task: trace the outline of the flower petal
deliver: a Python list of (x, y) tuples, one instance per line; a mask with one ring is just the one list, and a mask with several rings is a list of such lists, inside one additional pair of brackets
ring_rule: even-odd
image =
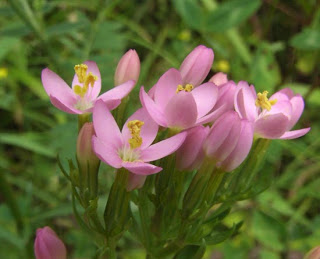
[(173, 128), (184, 129), (189, 128), (195, 125), (196, 120), (198, 116), (196, 103), (192, 93), (188, 92), (181, 91), (173, 96), (170, 100), (166, 107), (164, 112), (167, 122), (168, 127)]
[(229, 156), (218, 166), (222, 167), (226, 172), (229, 172), (233, 170), (239, 166), (245, 159), (248, 155), (250, 151), (252, 145), (253, 139), (253, 130), (252, 123), (246, 120), (242, 120), (241, 123), (241, 130), (239, 139), (236, 146)]
[(113, 146), (102, 142), (98, 137), (94, 136), (92, 138), (92, 146), (95, 153), (100, 160), (109, 165), (115, 168), (121, 168), (122, 164), (122, 161), (117, 152), (117, 149)]
[(201, 85), (197, 87), (193, 90), (191, 92), (193, 96), (197, 106), (198, 116), (198, 118), (200, 118), (207, 114), (214, 106), (216, 104), (218, 96), (218, 87), (214, 84), (209, 82)]
[(205, 116), (201, 118), (200, 118), (196, 121), (196, 125), (204, 124), (213, 122), (214, 121), (219, 118), (222, 114), (226, 112), (226, 105), (223, 105), (218, 108), (219, 109), (213, 109), (215, 110)]
[(240, 118), (249, 119), (247, 120), (253, 121), (257, 118), (258, 114), (258, 112), (257, 108), (255, 104), (256, 97), (255, 95), (249, 86), (247, 82), (241, 81), (238, 84), (238, 90), (235, 95), (234, 106), (235, 104), (235, 110), (237, 111), (240, 116)]
[(298, 138), (302, 136), (303, 136), (309, 132), (311, 128), (309, 128), (311, 127), (307, 128), (291, 131), (286, 132), (280, 137), (278, 138), (281, 139), (293, 139)]
[[(50, 96), (54, 97), (54, 99), (56, 99), (66, 107), (70, 108), (74, 106), (77, 100), (77, 98), (75, 94), (62, 78), (52, 71), (47, 68), (42, 70), (41, 77), (42, 83), (47, 94)], [(56, 108), (60, 109), (59, 107)]]
[(209, 82), (213, 82), (215, 85), (220, 86), (228, 82), (227, 74), (220, 72), (217, 73), (210, 78)]
[(164, 157), (169, 155), (176, 151), (182, 144), (187, 136), (187, 132), (181, 132), (181, 133), (152, 145), (149, 147), (141, 151), (141, 159), (146, 162), (157, 160)]
[(142, 105), (147, 111), (154, 121), (159, 125), (165, 127), (167, 127), (167, 121), (164, 115), (162, 110), (160, 110), (159, 105), (158, 107), (155, 103), (146, 92), (145, 92), (143, 87), (141, 87), (140, 92), (140, 100), (142, 104)]
[[(127, 96), (131, 91), (133, 88), (135, 84), (135, 81), (131, 80), (128, 81), (122, 84), (111, 89), (100, 96), (99, 97), (98, 99), (100, 100), (100, 99), (106, 102), (111, 99), (120, 99), (120, 100)], [(116, 108), (115, 106), (114, 108)]]
[[(94, 85), (91, 90), (88, 91), (87, 94), (88, 99), (92, 101), (96, 99), (99, 94), (101, 90), (101, 75), (99, 69), (97, 65), (94, 61), (86, 61), (82, 64), (86, 64), (88, 66), (87, 75), (90, 71), (94, 76), (97, 76), (97, 81), (95, 81)], [(79, 83), (77, 75), (75, 73), (72, 83), (72, 89), (74, 89), (75, 85), (79, 85), (81, 86), (84, 84), (80, 83)]]
[(163, 110), (164, 110), (167, 105), (169, 101), (176, 93), (177, 86), (182, 83), (182, 79), (179, 71), (173, 68), (171, 68), (161, 76), (157, 83), (155, 87), (154, 98), (156, 104)]
[(260, 117), (254, 124), (254, 133), (263, 138), (270, 139), (276, 139), (283, 135), (285, 132), (287, 128), (289, 121), (289, 119), (285, 114), (281, 113), (275, 113), (277, 114), (272, 114)]
[(57, 108), (65, 112), (72, 114), (82, 114), (86, 112), (84, 111), (83, 111), (76, 109), (71, 106), (67, 106), (66, 104), (61, 102), (60, 100), (55, 97), (51, 95), (50, 98), (52, 104)]
[(109, 145), (115, 148), (119, 148), (121, 147), (123, 143), (121, 134), (117, 124), (115, 120), (105, 104), (102, 100), (95, 101), (95, 105), (93, 109), (93, 122), (96, 135), (105, 145)]
[(290, 99), (290, 102), (292, 106), (292, 112), (288, 127), (288, 131), (289, 130), (294, 127), (294, 126), (298, 121), (302, 114), (304, 109), (304, 101), (302, 97), (303, 96), (297, 95)]
[(213, 53), (212, 49), (206, 47), (206, 46), (200, 45), (194, 49), (184, 60), (181, 65), (179, 69), (183, 80), (183, 84), (191, 84), (195, 86), (199, 85), (206, 77), (211, 69), (214, 57), (214, 53)]
[(139, 120), (144, 122), (144, 124), (141, 128), (141, 130), (140, 137), (141, 135), (143, 141), (141, 147), (140, 145), (140, 149), (144, 149), (151, 145), (151, 144), (154, 140), (156, 137), (159, 128), (157, 123), (155, 123), (148, 113), (145, 108), (139, 108), (135, 113), (131, 115), (125, 123), (122, 130), (122, 137), (123, 135), (124, 142), (129, 142), (128, 141), (131, 137), (131, 133), (128, 128), (127, 125), (129, 121), (135, 120)]
[(194, 169), (190, 167), (197, 164), (195, 160), (200, 159), (199, 154), (199, 152), (201, 152), (203, 146), (203, 142), (204, 140), (207, 136), (209, 131), (209, 127), (205, 127), (201, 125), (190, 129), (187, 132), (187, 136), (185, 140), (178, 150), (177, 149), (176, 157), (176, 161), (177, 167), (181, 170), (190, 169)]
[(139, 175), (149, 175), (157, 173), (161, 171), (162, 169), (162, 168), (148, 163), (140, 162), (122, 162), (122, 166), (131, 172), (131, 173)]

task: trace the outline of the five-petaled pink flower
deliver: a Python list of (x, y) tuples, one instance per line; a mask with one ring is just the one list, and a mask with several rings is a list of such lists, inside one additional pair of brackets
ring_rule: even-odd
[(44, 88), (47, 93), (48, 94), (53, 105), (62, 111), (73, 114), (81, 114), (91, 112), (96, 100), (103, 100), (110, 110), (115, 109), (120, 103), (122, 98), (128, 95), (134, 86), (135, 82), (131, 80), (117, 86), (98, 97), (101, 89), (101, 79), (100, 72), (95, 62), (91, 61), (87, 61), (82, 64), (75, 66), (75, 75), (72, 84), (72, 88), (69, 87), (68, 84), (55, 73), (47, 68), (43, 69), (41, 77)]
[(238, 88), (235, 97), (235, 109), (241, 117), (250, 120), (254, 125), (254, 132), (257, 137), (269, 139), (292, 139), (300, 137), (306, 134), (311, 128), (307, 128), (291, 131), (291, 130), (299, 119), (304, 109), (304, 103), (303, 99), (299, 94), (295, 95), (292, 90), (287, 88), (277, 92), (268, 99), (266, 90), (265, 92), (256, 94), (255, 90), (253, 86), (249, 86), (247, 82), (241, 81), (238, 84)]
[(186, 132), (183, 132), (155, 144), (151, 145), (157, 134), (158, 130), (158, 126), (143, 108), (136, 111), (125, 123), (121, 133), (116, 122), (105, 104), (101, 101), (97, 101), (93, 109), (93, 122), (96, 135), (92, 138), (93, 144), (93, 148), (97, 156), (106, 163), (115, 168), (119, 168), (124, 167), (133, 174), (142, 175), (148, 175), (160, 172), (163, 168), (147, 163), (159, 159), (169, 155), (177, 150), (185, 140)]

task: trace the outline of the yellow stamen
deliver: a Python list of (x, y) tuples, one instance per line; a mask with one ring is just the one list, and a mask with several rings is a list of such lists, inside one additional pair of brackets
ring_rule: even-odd
[(96, 80), (97, 82), (98, 77), (93, 75), (90, 71), (89, 74), (86, 76), (84, 84), (84, 88), (85, 86), (86, 90), (91, 83), (91, 87), (93, 87), (95, 82)]
[(144, 122), (139, 120), (132, 120), (134, 121), (129, 121), (127, 125), (131, 133), (131, 139), (129, 139), (129, 142), (131, 149), (137, 148), (141, 146), (143, 141), (140, 135), (141, 129), (141, 128), (144, 124)]
[(183, 87), (180, 83), (177, 87), (176, 92), (177, 93), (181, 91), (190, 92), (192, 91), (194, 87), (193, 86), (192, 84), (187, 84), (184, 86)]
[(263, 93), (259, 93), (257, 94), (257, 98), (255, 102), (255, 105), (258, 107), (262, 107), (260, 108), (265, 109), (269, 111), (270, 111), (272, 106), (273, 105), (277, 103), (277, 99), (271, 100), (269, 100), (267, 96), (268, 92), (269, 91), (263, 91)]
[(84, 96), (86, 92), (85, 90), (84, 92), (85, 89), (79, 85), (75, 85), (74, 88), (74, 92), (78, 95), (82, 97), (84, 97)]
[(75, 67), (74, 68), (78, 78), (79, 83), (84, 83), (86, 78), (86, 74), (88, 67), (88, 66), (84, 64), (79, 64), (81, 65), (75, 65)]

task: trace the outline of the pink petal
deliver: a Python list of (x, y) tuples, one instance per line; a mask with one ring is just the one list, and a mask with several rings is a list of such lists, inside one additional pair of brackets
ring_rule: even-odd
[(273, 100), (277, 99), (275, 100), (279, 101), (289, 101), (289, 100), (288, 96), (281, 92), (277, 92), (275, 93), (268, 99)]
[(265, 116), (265, 115), (269, 115), (274, 114), (281, 113), (285, 115), (290, 119), (292, 114), (292, 106), (290, 101), (288, 100), (280, 100), (282, 101), (277, 101), (277, 103), (273, 105), (270, 111), (264, 110), (260, 113), (259, 118)]
[(224, 105), (218, 108), (219, 109), (214, 109), (212, 112), (205, 116), (201, 118), (200, 118), (196, 121), (196, 125), (204, 124), (213, 122), (214, 121), (220, 117), (226, 110), (226, 106)]
[(50, 96), (51, 103), (57, 108), (65, 112), (72, 114), (82, 114), (86, 112), (87, 111), (83, 111), (73, 108), (73, 106), (66, 105), (66, 104), (61, 102), (60, 100), (53, 96)]
[[(97, 65), (94, 61), (86, 61), (82, 64), (86, 64), (88, 66), (87, 75), (90, 71), (94, 76), (97, 76), (97, 82), (96, 80), (92, 89), (91, 87), (91, 91), (89, 90), (86, 95), (87, 96), (89, 100), (95, 100), (99, 94), (101, 90), (101, 77), (99, 69)], [(77, 75), (75, 73), (72, 83), (72, 89), (74, 89), (75, 85), (79, 85), (81, 86), (84, 84), (80, 83), (79, 83)]]
[(173, 96), (170, 100), (166, 107), (164, 112), (167, 122), (168, 127), (172, 128), (185, 129), (194, 126), (198, 116), (196, 103), (192, 93), (188, 92), (181, 91)]
[(311, 127), (307, 128), (291, 131), (286, 132), (280, 137), (278, 138), (281, 139), (293, 139), (298, 138), (302, 136), (303, 136), (309, 132), (311, 128), (309, 128)]
[(211, 82), (218, 86), (220, 86), (228, 82), (227, 74), (220, 72), (217, 73), (210, 78), (209, 82)]
[(198, 118), (200, 118), (207, 114), (214, 106), (217, 101), (218, 95), (218, 87), (212, 83), (209, 82), (201, 85), (197, 87), (191, 92), (193, 96), (197, 106), (198, 116)]
[[(42, 70), (41, 79), (45, 90), (48, 95), (53, 97), (56, 99), (66, 107), (70, 108), (74, 106), (77, 100), (77, 98), (75, 94), (70, 87), (66, 84), (64, 80), (60, 78), (57, 74), (50, 70), (50, 69), (47, 68)], [(60, 109), (59, 107), (56, 108)]]
[(283, 135), (285, 132), (287, 128), (289, 121), (288, 117), (282, 113), (277, 113), (275, 114), (267, 115), (259, 118), (254, 124), (254, 130), (255, 134), (256, 134), (263, 138), (272, 139), (276, 139)]
[(214, 156), (220, 146), (222, 146), (225, 141), (228, 137), (234, 125), (240, 123), (240, 119), (238, 114), (234, 111), (231, 111), (227, 112), (216, 121), (213, 125), (204, 144), (204, 149), (208, 157)]
[(226, 172), (230, 172), (231, 171), (238, 167), (245, 159), (248, 155), (250, 151), (252, 145), (253, 139), (253, 130), (252, 123), (248, 121), (242, 119), (241, 124), (241, 130), (239, 139), (236, 146), (232, 152), (220, 165)]
[(288, 127), (288, 129), (289, 129), (293, 128), (296, 123), (297, 123), (303, 112), (304, 108), (304, 101), (302, 97), (303, 96), (297, 95), (293, 97), (292, 97), (290, 101), (290, 102), (292, 106), (292, 112)]
[(195, 160), (200, 159), (199, 157), (198, 159), (199, 152), (201, 152), (204, 140), (208, 134), (209, 130), (209, 127), (199, 126), (198, 126), (188, 130), (186, 139), (177, 151), (176, 156), (176, 161), (177, 167), (181, 170), (190, 169), (193, 164), (197, 164)]
[(143, 141), (141, 147), (140, 145), (140, 149), (144, 149), (151, 145), (152, 141), (153, 142), (157, 135), (158, 129), (159, 128), (157, 123), (155, 123), (148, 113), (144, 108), (140, 108), (140, 109), (136, 111), (133, 115), (131, 115), (124, 125), (122, 131), (124, 142), (126, 142), (131, 138), (131, 134), (127, 126), (128, 122), (134, 120), (139, 120), (144, 122), (144, 124), (141, 129), (141, 133), (140, 136), (142, 137)]
[(197, 46), (184, 60), (179, 69), (183, 80), (183, 84), (191, 84), (195, 86), (199, 85), (206, 77), (211, 69), (214, 57), (214, 53), (213, 53), (212, 49), (206, 47), (202, 45)]
[(98, 137), (94, 136), (92, 138), (92, 146), (95, 153), (100, 160), (109, 165), (115, 168), (121, 168), (122, 166), (122, 161), (118, 154), (116, 147), (113, 146), (106, 143), (103, 143)]
[(182, 83), (182, 79), (179, 71), (173, 68), (171, 68), (161, 76), (156, 85), (154, 95), (154, 99), (156, 104), (163, 110), (164, 110), (169, 101), (176, 93), (177, 86)]
[(285, 94), (290, 99), (294, 97), (294, 91), (293, 93), (292, 89), (288, 88), (283, 88), (285, 89), (281, 89), (281, 90), (277, 92)]
[(105, 145), (109, 145), (115, 148), (119, 148), (121, 147), (123, 143), (121, 134), (117, 124), (115, 120), (105, 104), (102, 100), (95, 101), (95, 105), (93, 109), (93, 122), (96, 135)]
[(152, 145), (149, 147), (141, 151), (141, 159), (146, 162), (157, 160), (164, 157), (169, 155), (176, 151), (182, 144), (187, 136), (187, 132), (181, 132), (181, 133)]
[(241, 81), (238, 84), (238, 90), (235, 94), (235, 100), (234, 104), (235, 106), (235, 110), (237, 111), (241, 118), (247, 119), (251, 121), (253, 121), (257, 118), (258, 114), (257, 112), (257, 108), (255, 104), (256, 96), (254, 95), (247, 82)]
[(100, 100), (100, 99), (106, 102), (111, 99), (120, 99), (120, 100), (127, 96), (131, 91), (133, 88), (135, 84), (135, 81), (131, 80), (122, 84), (111, 89), (100, 96), (99, 97), (98, 99)]
[(234, 108), (234, 98), (236, 91), (236, 84), (232, 81), (228, 81), (228, 82), (219, 87), (219, 91), (218, 100), (215, 105), (214, 107), (214, 111), (215, 110), (223, 106), (224, 104), (225, 108), (225, 111), (233, 110)]
[(149, 89), (148, 94), (150, 97), (150, 98), (154, 100), (155, 91), (156, 87), (156, 83), (155, 85), (150, 88), (152, 89)]
[(147, 177), (147, 175), (140, 175), (134, 174), (130, 172), (129, 175), (129, 177), (127, 185), (127, 191), (132, 191), (132, 190), (141, 188), (144, 184)]
[(167, 121), (163, 113), (163, 112), (148, 95), (144, 90), (143, 86), (142, 88), (141, 86), (140, 93), (140, 100), (142, 104), (142, 105), (147, 111), (154, 121), (159, 125), (165, 127), (167, 127)]
[(140, 162), (122, 162), (122, 166), (131, 172), (131, 173), (139, 175), (149, 175), (157, 173), (161, 171), (162, 169), (162, 168), (148, 163)]

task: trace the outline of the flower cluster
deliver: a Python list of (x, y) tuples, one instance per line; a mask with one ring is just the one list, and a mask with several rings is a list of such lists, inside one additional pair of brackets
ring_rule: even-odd
[[(128, 51), (119, 62), (115, 75), (115, 82), (117, 86), (98, 97), (101, 87), (101, 78), (99, 69), (93, 61), (87, 61), (82, 64), (75, 66), (75, 74), (72, 84), (72, 89), (57, 75), (47, 68), (42, 71), (42, 81), (53, 105), (66, 112), (80, 114), (93, 112), (93, 123), (95, 134), (92, 139), (93, 150), (101, 160), (115, 168), (125, 168), (134, 174), (144, 176), (160, 172), (162, 168), (148, 163), (169, 155), (177, 151), (177, 166), (182, 170), (197, 168), (205, 157), (210, 158), (217, 166), (222, 168), (226, 171), (231, 171), (240, 165), (248, 154), (255, 138), (279, 139), (291, 139), (305, 135), (311, 128), (291, 131), (303, 112), (304, 106), (303, 98), (298, 94), (294, 94), (291, 89), (284, 89), (277, 92), (268, 98), (268, 92), (256, 93), (254, 86), (242, 80), (237, 84), (229, 79), (221, 72), (214, 75), (208, 82), (204, 82), (212, 66), (214, 55), (213, 50), (200, 44), (184, 60), (179, 69), (172, 68), (163, 74), (148, 93), (141, 86), (140, 97), (142, 108), (136, 111), (123, 126), (121, 131), (110, 111), (118, 106), (123, 98), (129, 94), (139, 77), (140, 62), (135, 50)], [(160, 127), (169, 129), (171, 137), (152, 145)]]
[[(141, 108), (137, 110), (123, 123), (128, 96), (139, 78), (140, 70), (140, 60), (135, 50), (129, 50), (119, 61), (114, 77), (115, 87), (99, 96), (102, 82), (100, 72), (95, 62), (87, 61), (74, 67), (75, 73), (71, 88), (56, 74), (47, 68), (42, 71), (42, 83), (53, 105), (64, 112), (79, 115), (79, 130), (76, 155), (78, 168), (70, 162), (70, 175), (61, 169), (73, 185), (73, 194), (85, 211), (88, 228), (103, 235), (108, 241), (108, 249), (111, 259), (115, 249), (114, 244), (129, 225), (128, 217), (131, 190), (143, 187), (148, 176), (158, 174), (150, 182), (146, 192), (154, 206), (153, 223), (150, 227), (163, 250), (180, 249), (181, 237), (191, 238), (193, 233), (197, 240), (202, 232), (204, 240), (209, 237), (200, 228), (217, 192), (225, 172), (232, 172), (246, 159), (253, 145), (262, 139), (291, 139), (300, 137), (306, 134), (311, 128), (292, 130), (302, 114), (304, 107), (303, 98), (288, 88), (280, 90), (269, 97), (267, 91), (256, 93), (254, 86), (242, 81), (236, 83), (228, 79), (227, 75), (219, 72), (206, 81), (214, 60), (213, 50), (200, 44), (183, 61), (179, 69), (171, 68), (162, 75), (157, 82), (148, 92), (141, 86), (140, 91)], [(42, 258), (62, 258), (66, 257), (65, 247), (50, 228), (38, 229), (35, 247), (36, 258)], [(97, 212), (98, 188), (98, 175), (100, 160), (117, 170), (116, 178), (111, 188), (104, 214), (105, 227), (101, 224)], [(170, 225), (178, 238), (169, 245), (164, 237)], [(196, 171), (188, 180), (184, 182), (182, 171)], [(140, 209), (147, 211), (145, 203)], [(55, 250), (60, 254), (54, 257)], [(143, 233), (152, 233), (145, 229)], [(148, 224), (141, 224), (146, 229)], [(252, 168), (246, 169), (250, 174)], [(110, 112), (119, 106), (115, 112)], [(92, 112), (92, 122), (89, 121)], [(148, 251), (155, 250), (149, 247)]]

